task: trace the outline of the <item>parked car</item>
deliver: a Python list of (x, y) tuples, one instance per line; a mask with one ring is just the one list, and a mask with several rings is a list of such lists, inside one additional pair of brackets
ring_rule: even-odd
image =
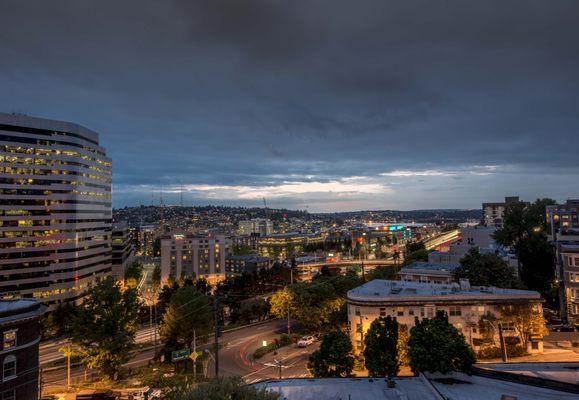
[(303, 336), (298, 342), (298, 347), (306, 347), (314, 343), (315, 339), (314, 336)]
[(569, 324), (548, 324), (547, 327), (550, 331), (555, 332), (576, 332), (578, 331), (577, 326)]

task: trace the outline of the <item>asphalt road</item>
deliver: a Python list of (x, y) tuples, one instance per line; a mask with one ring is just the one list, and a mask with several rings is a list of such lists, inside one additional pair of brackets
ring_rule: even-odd
[[(257, 325), (242, 328), (224, 333), (220, 339), (219, 364), (219, 374), (225, 376), (242, 376), (246, 381), (251, 382), (279, 377), (279, 359), (282, 364), (282, 377), (300, 377), (307, 376), (306, 365), (310, 353), (317, 347), (317, 343), (305, 349), (299, 349), (295, 344), (282, 348), (277, 355), (269, 354), (258, 361), (252, 361), (252, 354), (265, 340), (269, 342), (282, 333), (287, 331), (286, 321), (274, 320)], [(67, 380), (67, 368), (43, 370), (43, 388), (45, 392), (52, 392), (66, 388)], [(62, 353), (58, 352), (58, 348), (65, 344), (65, 341), (46, 343), (42, 346), (41, 358), (45, 363), (50, 359), (62, 358)], [(123, 366), (129, 368), (145, 365), (154, 357), (154, 349), (147, 348), (139, 351), (131, 361)], [(83, 365), (71, 367), (71, 381), (73, 385), (84, 381), (85, 377), (90, 379), (92, 371), (87, 371)], [(148, 342), (151, 335), (151, 330), (145, 329), (139, 332), (140, 341)], [(213, 340), (199, 346), (198, 351), (206, 349), (213, 353)], [(215, 376), (215, 363), (211, 360), (208, 365), (209, 376)]]

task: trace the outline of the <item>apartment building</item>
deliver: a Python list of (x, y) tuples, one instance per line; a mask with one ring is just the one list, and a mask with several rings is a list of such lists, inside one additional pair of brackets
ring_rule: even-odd
[(521, 202), (520, 201), (518, 196), (512, 196), (510, 197), (505, 197), (505, 202), (488, 202), (482, 203), (483, 215), (483, 223), (487, 226), (492, 226), (500, 230), (503, 226), (503, 218), (504, 212), (507, 206), (511, 203)]
[(579, 228), (579, 199), (572, 200), (567, 200), (563, 205), (554, 205), (546, 207), (546, 212), (547, 232), (548, 236), (551, 241), (555, 239), (557, 233), (561, 231), (564, 232), (570, 229)]
[(98, 278), (111, 273), (111, 161), (104, 148), (100, 146), (98, 134), (82, 126), (73, 123), (0, 113), (0, 297), (5, 299), (32, 297), (52, 307), (59, 302), (80, 300), (88, 287)]
[(226, 259), (230, 250), (231, 240), (224, 235), (218, 234), (197, 235), (189, 233), (179, 232), (175, 232), (161, 237), (161, 281), (163, 285), (170, 280), (175, 281), (187, 277), (194, 279), (198, 279), (203, 278), (214, 284), (225, 279), (225, 271)]
[(409, 265), (404, 266), (399, 270), (398, 274), (400, 281), (429, 283), (450, 284), (455, 281), (453, 274), (454, 270), (459, 266), (456, 264), (434, 264), (426, 262), (415, 262)]
[[(519, 307), (542, 322), (542, 298), (538, 292), (490, 287), (471, 287), (465, 279), (459, 284), (443, 284), (382, 280), (374, 280), (351, 290), (347, 293), (348, 315), (351, 339), (356, 351), (363, 351), (363, 339), (372, 322), (377, 318), (388, 316), (395, 317), (400, 324), (406, 325), (409, 329), (415, 325), (415, 318), (433, 318), (438, 310), (444, 310), (449, 317), (449, 322), (464, 334), (465, 338), (475, 351), (480, 350), (489, 333), (484, 331), (480, 327), (481, 318), (489, 313), (498, 319), (493, 322), (495, 329), (501, 321), (504, 336), (511, 338), (509, 342), (522, 345), (523, 341), (519, 340), (523, 334), (527, 345), (527, 351), (531, 353), (541, 353), (543, 348), (540, 326), (535, 326), (530, 330), (523, 333), (517, 331), (517, 327), (503, 317), (503, 312), (510, 307)], [(498, 342), (498, 328), (491, 332), (494, 340)]]
[(579, 325), (579, 228), (562, 230), (555, 234), (556, 266), (556, 275), (559, 286), (559, 293), (561, 316), (563, 320), (573, 324)]

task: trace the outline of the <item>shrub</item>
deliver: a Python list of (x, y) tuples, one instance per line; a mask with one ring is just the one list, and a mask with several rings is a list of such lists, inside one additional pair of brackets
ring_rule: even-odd
[[(500, 347), (496, 346), (492, 346), (484, 348), (477, 353), (478, 358), (483, 359), (497, 359), (502, 357), (502, 351)], [(511, 345), (507, 344), (507, 357), (521, 357), (527, 355), (526, 349), (521, 346), (517, 345)]]

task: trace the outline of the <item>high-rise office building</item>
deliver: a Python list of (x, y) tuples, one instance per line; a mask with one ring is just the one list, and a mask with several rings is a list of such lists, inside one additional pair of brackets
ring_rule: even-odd
[(114, 225), (113, 225), (111, 237), (112, 247), (112, 275), (118, 280), (124, 280), (125, 273), (128, 267), (134, 260), (135, 254), (133, 241), (131, 235), (130, 229), (125, 223), (119, 223)]
[(98, 134), (77, 124), (18, 115), (0, 113), (0, 296), (4, 298), (33, 297), (48, 305), (79, 299), (96, 279), (111, 272), (111, 160), (106, 156), (105, 149), (99, 145)]

